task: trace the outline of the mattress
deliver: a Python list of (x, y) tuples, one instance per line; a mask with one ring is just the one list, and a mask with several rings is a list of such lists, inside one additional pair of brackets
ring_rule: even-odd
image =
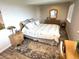
[(53, 39), (58, 42), (59, 40), (60, 35), (59, 30), (60, 29), (59, 25), (53, 24), (40, 24), (40, 25), (31, 29), (27, 29), (25, 26), (22, 31), (24, 34), (24, 35), (32, 37), (40, 38), (45, 39), (53, 40)]

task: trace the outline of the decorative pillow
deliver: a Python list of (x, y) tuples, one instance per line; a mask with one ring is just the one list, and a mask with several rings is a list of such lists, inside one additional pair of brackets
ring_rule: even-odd
[(39, 20), (35, 20), (34, 22), (37, 26), (38, 25), (40, 24)]
[(25, 27), (29, 28), (27, 29), (32, 29), (36, 27), (38, 27), (33, 23), (35, 22), (31, 22), (25, 25)]
[(40, 24), (39, 20), (29, 19), (24, 20), (26, 21), (21, 22), (24, 26), (25, 27), (28, 29), (33, 29), (39, 25)]
[(24, 25), (25, 25), (30, 22), (29, 19), (27, 19), (21, 23), (23, 24)]

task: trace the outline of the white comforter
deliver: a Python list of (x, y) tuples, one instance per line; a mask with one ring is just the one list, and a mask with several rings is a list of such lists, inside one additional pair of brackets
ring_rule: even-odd
[(10, 30), (4, 29), (2, 30), (0, 30), (0, 54), (2, 52), (11, 46), (10, 40), (9, 37), (10, 33), (11, 34)]
[(59, 29), (60, 27), (58, 25), (52, 24), (40, 24), (40, 25), (31, 29), (27, 29), (24, 27), (22, 31), (24, 34), (30, 36), (40, 38), (47, 39), (51, 39), (49, 40), (55, 39), (58, 43), (58, 40), (60, 36)]

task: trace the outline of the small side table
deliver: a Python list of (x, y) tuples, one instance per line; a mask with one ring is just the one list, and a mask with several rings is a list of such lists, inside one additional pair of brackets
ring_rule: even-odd
[(11, 34), (9, 37), (12, 45), (15, 46), (19, 45), (20, 43), (21, 45), (24, 39), (24, 36), (22, 32), (18, 31), (20, 32), (16, 32), (15, 34)]
[(64, 22), (62, 23), (61, 24), (61, 28), (64, 29), (66, 28), (66, 23)]

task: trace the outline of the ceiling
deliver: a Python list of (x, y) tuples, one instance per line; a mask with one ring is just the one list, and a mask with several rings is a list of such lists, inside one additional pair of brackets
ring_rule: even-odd
[(38, 5), (51, 4), (59, 3), (70, 2), (74, 0), (26, 0), (26, 4)]
[[(61, 3), (68, 2), (72, 2), (74, 0), (2, 0), (2, 2), (11, 3), (21, 4), (26, 5), (43, 5), (50, 4)], [(1, 3), (1, 0), (0, 1)]]

